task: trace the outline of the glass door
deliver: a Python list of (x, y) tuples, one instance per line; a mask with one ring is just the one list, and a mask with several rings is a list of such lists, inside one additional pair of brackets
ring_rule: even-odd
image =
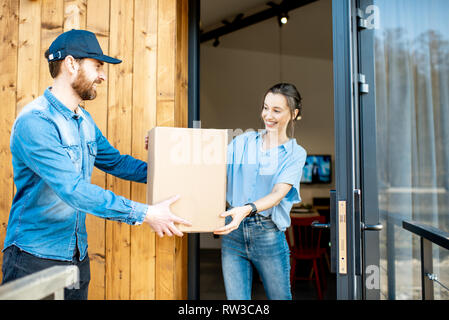
[(335, 166), (336, 176), (335, 191), (331, 192), (331, 252), (332, 270), (337, 274), (337, 299), (363, 299), (362, 244), (362, 227), (361, 222), (363, 193), (361, 191), (361, 143), (359, 101), (359, 80), (357, 52), (357, 22), (355, 14), (357, 10), (355, 0), (333, 0), (332, 5), (333, 27), (334, 99), (335, 143)]
[[(357, 0), (355, 16), (357, 34), (355, 38), (359, 120), (360, 160), (361, 220), (362, 225), (361, 248), (362, 280), (360, 284), (363, 298), (398, 299), (421, 299), (421, 291), (419, 239), (402, 228), (402, 220), (411, 220), (429, 225), (445, 231), (449, 231), (449, 127), (447, 123), (449, 119), (449, 21), (446, 16), (449, 11), (449, 0)], [(446, 250), (433, 247), (434, 270), (442, 283), (449, 283), (449, 256)], [(379, 220), (383, 226), (382, 232), (363, 232), (363, 226), (376, 224)], [(449, 294), (443, 287), (435, 285), (435, 298), (447, 299)]]
[[(449, 232), (449, 116), (449, 21), (446, 16), (449, 11), (449, 0), (332, 0), (333, 28), (336, 190), (331, 193), (331, 246), (332, 268), (337, 275), (337, 299), (421, 299), (420, 248), (419, 239), (401, 227), (404, 220), (419, 222)], [(449, 252), (435, 245), (432, 249), (434, 272), (439, 281), (435, 288), (434, 299), (449, 299)]]

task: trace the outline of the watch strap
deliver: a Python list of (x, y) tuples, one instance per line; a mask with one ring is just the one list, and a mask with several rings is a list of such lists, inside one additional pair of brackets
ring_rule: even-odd
[(244, 204), (246, 205), (244, 206), (249, 205), (253, 208), (252, 209), (249, 215), (247, 216), (249, 217), (254, 216), (257, 212), (257, 208), (255, 204), (253, 203), (246, 203), (248, 204)]

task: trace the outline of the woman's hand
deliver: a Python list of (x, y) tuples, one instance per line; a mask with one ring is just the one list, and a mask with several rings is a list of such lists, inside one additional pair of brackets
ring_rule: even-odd
[(230, 233), (238, 228), (242, 220), (247, 216), (248, 216), (252, 209), (252, 207), (248, 205), (244, 206), (238, 207), (235, 207), (221, 214), (220, 217), (223, 217), (232, 216), (233, 220), (229, 224), (214, 231), (214, 234), (221, 235), (225, 235)]

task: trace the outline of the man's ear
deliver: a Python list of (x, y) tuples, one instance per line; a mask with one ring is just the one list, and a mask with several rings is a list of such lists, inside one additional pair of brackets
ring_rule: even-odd
[(79, 68), (79, 64), (75, 59), (73, 56), (69, 55), (65, 57), (64, 61), (64, 65), (68, 72), (72, 75), (77, 72)]

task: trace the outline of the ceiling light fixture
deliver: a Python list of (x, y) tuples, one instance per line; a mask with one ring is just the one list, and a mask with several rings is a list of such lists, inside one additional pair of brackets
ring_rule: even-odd
[(288, 18), (289, 18), (287, 14), (285, 13), (284, 13), (280, 15), (280, 20), (281, 24), (286, 24), (288, 22)]

